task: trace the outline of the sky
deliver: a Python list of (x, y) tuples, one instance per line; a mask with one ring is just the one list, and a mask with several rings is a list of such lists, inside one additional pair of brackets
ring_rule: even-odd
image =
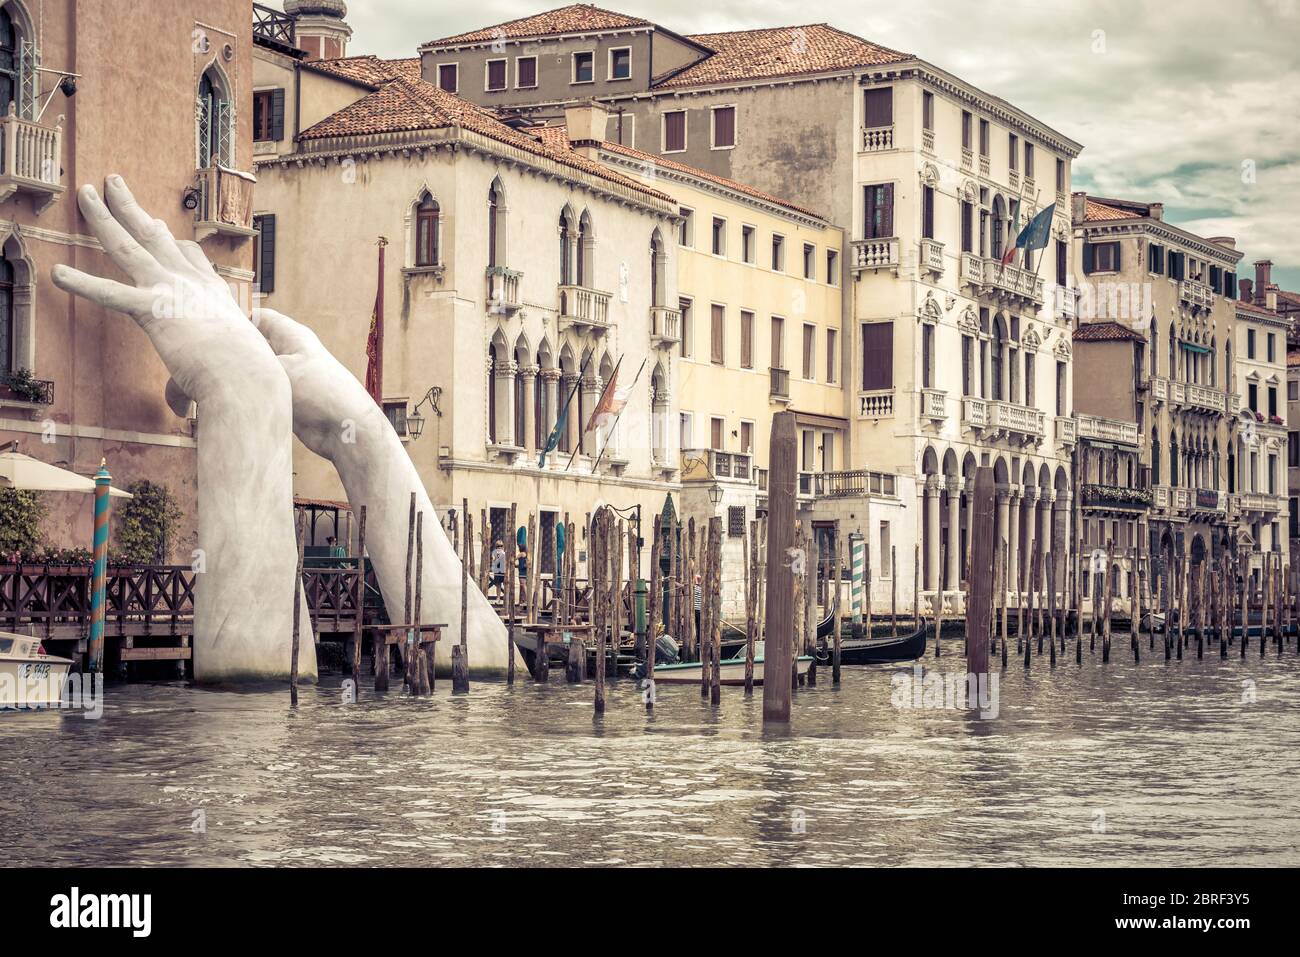
[[(894, 49), (912, 53), (1011, 103), (1085, 146), (1074, 166), (1074, 187), (1102, 196), (1165, 203), (1165, 219), (1203, 236), (1233, 236), (1244, 255), (1238, 274), (1253, 277), (1253, 261), (1269, 257), (1274, 263), (1273, 278), (1285, 289), (1300, 290), (1300, 255), (1295, 238), (1300, 211), (1300, 58), (1295, 55), (1300, 34), (1300, 0), (998, 0), (914, 0), (893, 4), (870, 4), (860, 0), (712, 0), (602, 0), (601, 6), (647, 19), (682, 34), (823, 22)], [(559, 0), (484, 0), (464, 5), (415, 0), (348, 0), (352, 52), (392, 57), (414, 56), (420, 43), (562, 6)]]

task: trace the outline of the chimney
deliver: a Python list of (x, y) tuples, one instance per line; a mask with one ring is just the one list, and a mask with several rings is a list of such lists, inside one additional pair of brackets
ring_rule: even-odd
[(347, 56), (347, 43), (352, 34), (352, 28), (346, 23), (347, 7), (345, 0), (284, 0), (284, 12), (295, 18), (296, 43), (299, 48), (308, 54), (307, 60), (328, 59)]
[(1076, 191), (1071, 194), (1071, 210), (1072, 222), (1076, 225), (1081, 225), (1085, 219), (1087, 196), (1086, 192)]
[(608, 115), (606, 109), (593, 99), (566, 106), (564, 114), (568, 139), (572, 148), (594, 158), (595, 149), (605, 141)]
[(1258, 295), (1263, 296), (1266, 292), (1267, 288), (1271, 282), (1271, 271), (1272, 261), (1267, 259), (1255, 261), (1255, 284)]
[(1150, 203), (1149, 205), (1148, 216), (1152, 219), (1159, 221), (1163, 221), (1163, 203)]
[(1265, 304), (1268, 309), (1272, 311), (1277, 311), (1277, 296), (1279, 289), (1278, 284), (1269, 283), (1265, 290)]
[(1249, 304), (1253, 304), (1253, 282), (1249, 279), (1243, 278), (1238, 281), (1239, 301)]

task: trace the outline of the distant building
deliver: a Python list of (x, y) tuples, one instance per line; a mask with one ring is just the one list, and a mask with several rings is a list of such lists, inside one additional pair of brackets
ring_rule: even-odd
[(1287, 421), (1287, 320), (1264, 305), (1238, 301), (1236, 311), (1233, 378), (1241, 409), (1234, 450), (1235, 475), (1230, 476), (1230, 489), (1234, 495), (1229, 510), (1239, 523), (1238, 542), (1252, 553), (1286, 550), (1289, 508), (1284, 477), (1288, 442)]

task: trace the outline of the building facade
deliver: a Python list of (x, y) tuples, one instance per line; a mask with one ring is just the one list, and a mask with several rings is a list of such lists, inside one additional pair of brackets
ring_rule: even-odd
[[(1286, 343), (1289, 322), (1265, 305), (1244, 301), (1236, 303), (1233, 382), (1240, 411), (1233, 456), (1236, 467), (1229, 484), (1233, 497), (1229, 507), (1238, 524), (1238, 545), (1254, 555), (1265, 551), (1287, 552), (1290, 510), (1287, 492), (1288, 444)], [(1250, 291), (1243, 280), (1242, 296)]]
[[(0, 446), (16, 441), (19, 451), (88, 476), (106, 459), (119, 488), (145, 478), (167, 487), (182, 511), (171, 557), (188, 559), (195, 543), (195, 439), (199, 413), (187, 402), (167, 403), (168, 372), (135, 321), (57, 291), (47, 277), (59, 262), (96, 275), (115, 271), (76, 207), (76, 188), (87, 182), (101, 188), (108, 174), (122, 174), (144, 208), (164, 221), (178, 238), (198, 240), (242, 302), (248, 302), (252, 274), (251, 175), (252, 156), (251, 115), (240, 107), (251, 90), (253, 31), (249, 4), (238, 0), (196, 0), (136, 6), (128, 16), (107, 0), (4, 0), (0, 10), (0, 90), (4, 151), (0, 177), (0, 242), (4, 257), (0, 289)], [(51, 547), (90, 548), (93, 524), (88, 496), (47, 494), (45, 533)], [(122, 50), (149, 50), (147, 70), (123, 70)]]

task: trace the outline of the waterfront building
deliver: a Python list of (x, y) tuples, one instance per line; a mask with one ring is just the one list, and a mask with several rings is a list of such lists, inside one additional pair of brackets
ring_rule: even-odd
[[(171, 558), (188, 558), (195, 545), (196, 444), (199, 413), (187, 400), (167, 401), (168, 372), (136, 322), (56, 290), (48, 276), (59, 262), (92, 274), (113, 275), (114, 269), (77, 210), (76, 188), (89, 182), (101, 190), (107, 175), (122, 174), (143, 207), (164, 221), (178, 239), (197, 240), (242, 301), (249, 302), (252, 254), (251, 206), (252, 116), (242, 105), (251, 92), (253, 32), (249, 4), (238, 0), (187, 0), (133, 5), (128, 15), (107, 0), (6, 0), (0, 4), (0, 250), (0, 445), (16, 442), (22, 452), (89, 477), (106, 458), (119, 488), (143, 478), (165, 486), (181, 510)], [(47, 494), (44, 533), (50, 547), (89, 549), (92, 538), (92, 512), (84, 495)], [(123, 69), (123, 51), (148, 49), (147, 69)]]

